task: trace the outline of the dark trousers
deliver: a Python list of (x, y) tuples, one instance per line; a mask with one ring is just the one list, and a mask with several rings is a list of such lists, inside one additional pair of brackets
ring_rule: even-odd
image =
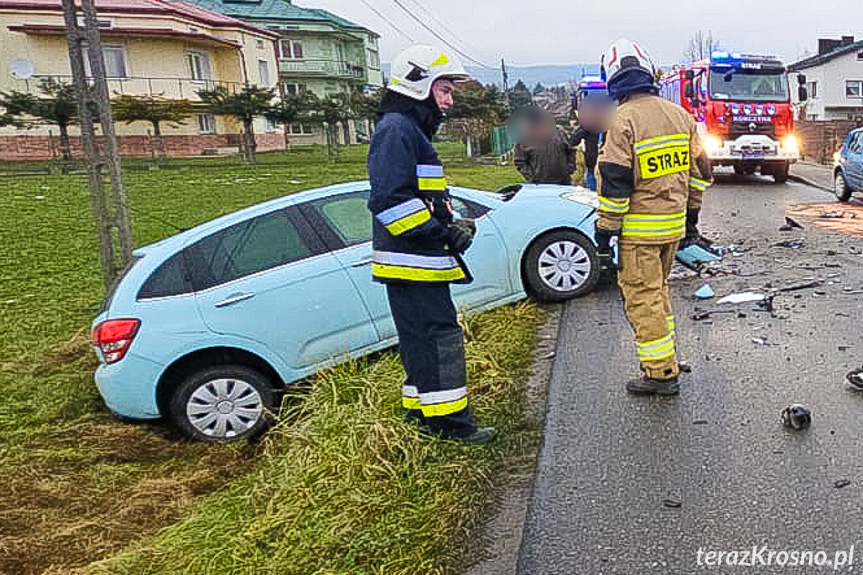
[(428, 427), (432, 432), (449, 437), (468, 435), (477, 429), (467, 404), (467, 378), (463, 334), (457, 320), (457, 313), (451, 297), (449, 283), (392, 283), (387, 285), (387, 293), (399, 340), (399, 352), (407, 377), (403, 389), (403, 406), (408, 417)]

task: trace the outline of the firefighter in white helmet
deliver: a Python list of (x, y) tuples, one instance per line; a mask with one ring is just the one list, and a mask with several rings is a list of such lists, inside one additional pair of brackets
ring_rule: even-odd
[(699, 236), (697, 227), (702, 194), (712, 179), (709, 161), (697, 135), (695, 122), (682, 107), (660, 98), (655, 82), (656, 70), (647, 52), (634, 42), (622, 38), (613, 44), (602, 57), (601, 69), (611, 97), (619, 103), (616, 121), (607, 133), (598, 159), (600, 205), (596, 233), (601, 259), (612, 259), (612, 238), (618, 238), (619, 282), (628, 319), (635, 333), (637, 352), (643, 375), (627, 383), (627, 390), (634, 394), (676, 395), (679, 391), (674, 318), (669, 297), (668, 277), (680, 240), (691, 241)]
[(471, 443), (485, 443), (495, 435), (494, 428), (478, 429), (468, 406), (465, 353), (462, 333), (450, 292), (449, 283), (468, 283), (472, 278), (461, 257), (471, 244), (474, 230), (471, 222), (455, 219), (442, 166), (431, 140), (453, 102), (454, 82), (469, 77), (458, 58), (435, 46), (417, 45), (404, 50), (393, 60), (389, 83), (379, 109), (379, 121), (371, 141), (368, 162), (371, 190), (368, 206), (373, 215), (373, 242), (372, 275), (374, 280), (386, 284), (387, 295), (399, 338), (399, 351), (407, 376), (403, 389), (403, 407), (407, 417), (443, 437)]

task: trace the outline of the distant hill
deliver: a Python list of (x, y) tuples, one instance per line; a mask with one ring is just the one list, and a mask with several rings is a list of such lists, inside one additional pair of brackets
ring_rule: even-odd
[[(584, 75), (599, 75), (598, 64), (573, 64), (571, 65), (541, 65), (522, 67), (508, 67), (509, 81), (510, 88), (520, 79), (532, 90), (537, 83), (541, 83), (546, 87), (578, 80)], [(475, 78), (483, 84), (494, 84), (502, 87), (501, 70), (467, 66), (467, 70)], [(385, 63), (382, 68), (385, 75), (389, 76), (389, 64)]]

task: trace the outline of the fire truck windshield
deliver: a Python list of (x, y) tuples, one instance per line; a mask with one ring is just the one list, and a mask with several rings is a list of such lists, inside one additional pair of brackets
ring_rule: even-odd
[(768, 71), (744, 70), (733, 68), (716, 68), (710, 70), (709, 84), (710, 98), (714, 100), (765, 102), (789, 102), (788, 84), (784, 72), (773, 70)]

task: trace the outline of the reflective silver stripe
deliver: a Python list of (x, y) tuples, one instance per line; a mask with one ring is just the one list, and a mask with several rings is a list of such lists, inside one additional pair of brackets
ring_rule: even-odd
[(427, 208), (424, 202), (418, 198), (414, 198), (383, 211), (376, 216), (383, 225), (388, 225), (398, 220)]
[(417, 386), (405, 385), (404, 384), (402, 393), (403, 397), (416, 398), (420, 397)]
[(462, 387), (456, 389), (422, 393), (420, 395), (421, 402), (423, 406), (453, 402), (465, 398), (467, 395), (467, 387)]
[(444, 178), (443, 165), (417, 165), (417, 178)]
[(374, 262), (386, 265), (425, 269), (436, 270), (447, 270), (459, 267), (457, 260), (451, 256), (430, 256), (391, 252), (377, 251), (373, 251), (372, 257)]

